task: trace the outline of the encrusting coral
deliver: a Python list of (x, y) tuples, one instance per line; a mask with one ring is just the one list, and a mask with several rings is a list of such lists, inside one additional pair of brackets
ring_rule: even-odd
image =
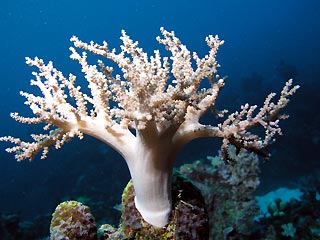
[(68, 240), (68, 239), (72, 240), (76, 239), (83, 240), (96, 240), (98, 239), (96, 223), (94, 218), (91, 213), (89, 208), (81, 203), (76, 201), (66, 201), (59, 204), (53, 213), (50, 228), (50, 240), (59, 240), (63, 239)]
[[(153, 56), (148, 56), (123, 30), (120, 39), (122, 40), (121, 51), (111, 50), (105, 41), (102, 45), (92, 42), (86, 43), (72, 36), (71, 59), (78, 61), (88, 83), (89, 91), (81, 91), (81, 87), (76, 85), (76, 76), (72, 74), (66, 77), (54, 67), (52, 62), (45, 64), (43, 60), (38, 58), (26, 58), (27, 65), (38, 67), (38, 72), (33, 72), (35, 79), (31, 80), (31, 85), (38, 87), (42, 94), (37, 96), (30, 93), (20, 92), (36, 117), (22, 117), (17, 112), (10, 115), (17, 121), (29, 124), (44, 124), (45, 134), (31, 134), (33, 140), (29, 142), (10, 136), (0, 138), (1, 141), (8, 141), (16, 145), (6, 150), (14, 154), (17, 160), (33, 159), (37, 153), (42, 152), (41, 158), (46, 158), (50, 145), (57, 149), (74, 137), (82, 139), (84, 134), (92, 136), (109, 145), (122, 155), (128, 165), (135, 189), (135, 206), (146, 221), (157, 227), (166, 226), (172, 208), (171, 189), (172, 166), (178, 153), (184, 145), (195, 138), (204, 137), (216, 137), (222, 139), (222, 156), (227, 159), (227, 147), (232, 144), (238, 149), (243, 148), (266, 157), (265, 149), (281, 131), (278, 122), (288, 116), (279, 114), (289, 101), (289, 96), (295, 93), (299, 86), (292, 86), (292, 79), (286, 83), (277, 101), (273, 101), (275, 93), (268, 95), (262, 107), (243, 105), (240, 111), (235, 112), (224, 118), (227, 110), (217, 111), (215, 104), (220, 91), (225, 83), (225, 78), (220, 78), (217, 72), (218, 65), (216, 58), (218, 48), (224, 43), (216, 36), (210, 35), (205, 39), (210, 51), (201, 59), (196, 52), (191, 53), (173, 33), (161, 28), (162, 37), (157, 37), (157, 41), (169, 51), (171, 57), (162, 57), (159, 50), (155, 50)], [(87, 58), (88, 51), (116, 64), (123, 75), (115, 74), (113, 69), (100, 59), (97, 64), (90, 65)], [(215, 126), (201, 124), (200, 119), (210, 108), (223, 121)], [(263, 127), (265, 135), (260, 135), (248, 131), (255, 127)], [(85, 50), (81, 53), (77, 52), (76, 48)]]

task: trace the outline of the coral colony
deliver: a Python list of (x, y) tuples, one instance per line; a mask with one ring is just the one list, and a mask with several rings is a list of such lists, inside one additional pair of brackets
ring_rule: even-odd
[[(287, 81), (278, 99), (274, 102), (274, 92), (267, 96), (262, 107), (243, 105), (240, 110), (226, 116), (227, 110), (217, 111), (215, 107), (216, 100), (225, 83), (225, 79), (218, 76), (217, 71), (219, 65), (216, 60), (216, 54), (223, 41), (211, 35), (205, 38), (210, 51), (202, 58), (188, 50), (173, 33), (161, 28), (162, 37), (157, 37), (157, 41), (170, 53), (170, 57), (162, 57), (159, 50), (155, 50), (153, 56), (149, 56), (122, 30), (122, 43), (120, 52), (109, 48), (107, 41), (100, 45), (94, 42), (86, 43), (75, 37), (70, 38), (73, 45), (70, 58), (79, 62), (91, 93), (84, 93), (76, 83), (76, 76), (71, 74), (67, 77), (55, 68), (52, 62), (45, 64), (43, 60), (38, 58), (26, 58), (26, 64), (37, 67), (39, 72), (33, 72), (34, 77), (30, 85), (37, 86), (41, 91), (42, 95), (37, 96), (31, 93), (21, 92), (35, 117), (24, 117), (15, 112), (11, 114), (12, 118), (21, 123), (34, 124), (44, 124), (45, 134), (31, 134), (33, 142), (27, 142), (11, 136), (1, 137), (0, 141), (8, 141), (14, 144), (7, 152), (14, 153), (17, 160), (33, 159), (37, 153), (42, 152), (41, 158), (46, 158), (50, 146), (58, 149), (65, 143), (75, 137), (82, 139), (84, 134), (95, 137), (110, 146), (122, 155), (128, 165), (133, 182), (135, 193), (135, 205), (145, 221), (156, 227), (166, 226), (172, 208), (171, 191), (171, 180), (173, 164), (178, 153), (184, 145), (194, 139), (202, 137), (216, 137), (222, 140), (221, 153), (224, 158), (228, 160), (228, 148), (231, 144), (239, 150), (243, 148), (266, 157), (265, 149), (281, 131), (279, 121), (288, 117), (280, 114), (280, 111), (289, 103), (289, 98), (300, 86), (292, 86), (292, 80)], [(87, 58), (87, 51), (110, 61), (121, 69), (122, 75), (115, 74), (112, 67), (108, 66), (100, 59), (96, 65), (89, 65)], [(199, 120), (210, 108), (222, 122), (214, 126), (201, 124)], [(248, 131), (256, 127), (262, 127), (264, 131), (263, 137)]]

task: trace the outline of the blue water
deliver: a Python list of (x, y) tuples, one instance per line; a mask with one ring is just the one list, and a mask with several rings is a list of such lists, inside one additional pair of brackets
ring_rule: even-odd
[[(271, 0), (267, 1), (245, 0), (241, 1), (235, 0), (222, 1), (210, 0), (191, 1), (187, 0), (169, 1), (165, 0), (123, 1), (68, 1), (64, 0), (46, 1), (35, 0), (13, 1), (6, 0), (0, 4), (0, 79), (2, 85), (0, 89), (0, 116), (1, 120), (0, 135), (12, 135), (25, 138), (31, 133), (40, 131), (39, 127), (22, 125), (10, 119), (9, 112), (18, 111), (23, 115), (30, 115), (29, 108), (23, 105), (24, 99), (18, 95), (20, 90), (33, 91), (29, 84), (32, 70), (24, 62), (24, 56), (38, 56), (47, 61), (52, 60), (58, 68), (66, 74), (70, 72), (80, 75), (79, 69), (69, 58), (70, 37), (74, 35), (85, 41), (93, 40), (98, 43), (106, 39), (110, 46), (118, 48), (120, 32), (122, 28), (149, 53), (160, 47), (154, 38), (160, 34), (159, 28), (163, 26), (168, 30), (174, 30), (183, 43), (192, 51), (197, 51), (202, 57), (208, 50), (204, 41), (208, 34), (217, 34), (225, 41), (225, 45), (219, 50), (218, 59), (221, 65), (220, 74), (230, 77), (218, 103), (218, 108), (238, 109), (241, 104), (246, 102), (262, 104), (265, 96), (271, 91), (279, 91), (283, 85), (286, 77), (294, 77), (296, 83), (302, 86), (298, 93), (294, 96), (287, 111), (292, 116), (282, 123), (284, 135), (270, 148), (273, 156), (268, 163), (262, 165), (261, 180), (261, 192), (267, 191), (279, 186), (289, 185), (300, 177), (315, 173), (320, 170), (320, 114), (317, 106), (320, 102), (320, 59), (320, 4), (318, 0)], [(18, 212), (27, 218), (52, 212), (57, 204), (64, 199), (86, 196), (94, 201), (108, 201), (106, 212), (111, 215), (115, 204), (119, 203), (122, 189), (130, 178), (125, 163), (118, 154), (92, 138), (87, 137), (82, 141), (75, 141), (65, 145), (60, 151), (51, 151), (46, 160), (35, 159), (32, 163), (27, 162), (17, 163), (12, 155), (6, 153), (4, 149), (7, 144), (0, 142), (0, 212)], [(215, 141), (203, 140), (189, 145), (179, 157), (178, 164), (217, 154), (218, 146)]]

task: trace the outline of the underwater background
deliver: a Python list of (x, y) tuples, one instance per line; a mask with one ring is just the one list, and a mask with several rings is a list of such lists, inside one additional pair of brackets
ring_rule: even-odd
[[(45, 1), (33, 0), (15, 1), (3, 0), (0, 9), (0, 93), (0, 136), (11, 135), (26, 139), (30, 134), (41, 130), (40, 126), (29, 126), (15, 122), (9, 117), (10, 112), (18, 112), (22, 115), (30, 116), (30, 109), (23, 105), (24, 98), (19, 95), (19, 91), (34, 92), (29, 82), (33, 70), (25, 64), (25, 57), (38, 56), (46, 61), (53, 61), (56, 67), (66, 75), (71, 72), (80, 76), (80, 70), (76, 63), (69, 59), (70, 37), (74, 35), (87, 42), (91, 40), (99, 43), (106, 39), (110, 46), (119, 49), (121, 29), (125, 29), (127, 33), (133, 40), (137, 40), (142, 48), (150, 54), (156, 49), (163, 49), (154, 38), (160, 34), (159, 28), (163, 26), (168, 30), (173, 30), (190, 51), (196, 51), (202, 57), (208, 50), (204, 40), (208, 34), (218, 34), (225, 42), (218, 52), (218, 61), (221, 66), (219, 73), (222, 77), (227, 74), (229, 78), (217, 102), (217, 108), (226, 108), (231, 111), (237, 109), (246, 102), (261, 105), (268, 93), (280, 91), (286, 81), (291, 78), (301, 87), (293, 97), (286, 111), (291, 117), (283, 122), (281, 126), (284, 134), (269, 149), (273, 156), (267, 162), (261, 161), (260, 186), (255, 194), (262, 195), (280, 187), (295, 188), (305, 187), (311, 181), (320, 180), (320, 110), (320, 2), (316, 0), (260, 0), (226, 0), (222, 1), (210, 0), (192, 1), (188, 0), (100, 1), (71, 1), (65, 0)], [(59, 150), (50, 151), (47, 160), (40, 160), (39, 156), (32, 162), (16, 162), (14, 156), (5, 152), (6, 143), (0, 142), (0, 214), (16, 213), (23, 220), (31, 220), (51, 215), (57, 205), (63, 200), (76, 199), (83, 201), (92, 208), (97, 221), (107, 220), (116, 225), (120, 214), (116, 206), (121, 202), (121, 194), (130, 177), (124, 160), (109, 147), (87, 135), (83, 141), (74, 140)], [(179, 155), (176, 166), (218, 154), (219, 140), (201, 139), (188, 144)]]

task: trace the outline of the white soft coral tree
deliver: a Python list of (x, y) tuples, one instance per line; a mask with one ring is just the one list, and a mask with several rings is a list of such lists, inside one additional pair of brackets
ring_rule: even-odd
[[(275, 94), (269, 94), (260, 110), (255, 106), (244, 105), (239, 112), (232, 113), (226, 118), (222, 118), (226, 111), (218, 112), (214, 108), (219, 92), (224, 85), (224, 79), (217, 75), (218, 64), (216, 60), (217, 49), (224, 43), (217, 37), (209, 36), (205, 39), (210, 50), (206, 56), (201, 58), (195, 53), (191, 53), (174, 34), (161, 28), (162, 38), (158, 36), (157, 41), (170, 52), (170, 58), (161, 56), (157, 49), (150, 58), (123, 30), (121, 35), (122, 44), (120, 53), (110, 50), (106, 41), (101, 45), (92, 42), (88, 44), (81, 41), (76, 37), (71, 38), (75, 48), (71, 47), (71, 59), (79, 62), (88, 84), (91, 94), (85, 94), (75, 83), (76, 77), (71, 74), (67, 77), (53, 67), (52, 61), (46, 64), (40, 58), (26, 59), (28, 65), (38, 67), (38, 72), (33, 72), (35, 79), (30, 83), (41, 90), (42, 96), (21, 92), (36, 117), (23, 117), (16, 113), (10, 115), (17, 121), (30, 124), (46, 123), (44, 129), (46, 134), (32, 135), (33, 142), (26, 142), (10, 136), (0, 138), (0, 140), (13, 142), (15, 146), (6, 150), (14, 153), (18, 162), (27, 159), (32, 160), (37, 153), (42, 152), (42, 158), (46, 158), (50, 145), (58, 149), (67, 141), (76, 136), (80, 138), (85, 134), (95, 137), (113, 148), (123, 156), (129, 168), (135, 189), (135, 206), (146, 221), (157, 227), (166, 226), (171, 210), (171, 179), (172, 167), (178, 152), (187, 142), (200, 137), (217, 137), (222, 139), (222, 153), (227, 153), (227, 147), (231, 144), (264, 155), (264, 149), (274, 138), (275, 134), (282, 134), (278, 122), (285, 117), (278, 112), (287, 105), (289, 96), (297, 90), (298, 86), (292, 86), (292, 80), (287, 81), (277, 102), (271, 102)], [(122, 72), (122, 76), (113, 73), (113, 68), (106, 66), (101, 59), (97, 65), (90, 65), (87, 60), (87, 51), (114, 62)], [(199, 120), (209, 109), (213, 109), (214, 113), (223, 120), (216, 126), (200, 124)], [(251, 128), (261, 126), (265, 129), (264, 137), (248, 132)], [(200, 85), (203, 80), (208, 80), (209, 87), (200, 89)], [(76, 49), (85, 50), (79, 54)]]

